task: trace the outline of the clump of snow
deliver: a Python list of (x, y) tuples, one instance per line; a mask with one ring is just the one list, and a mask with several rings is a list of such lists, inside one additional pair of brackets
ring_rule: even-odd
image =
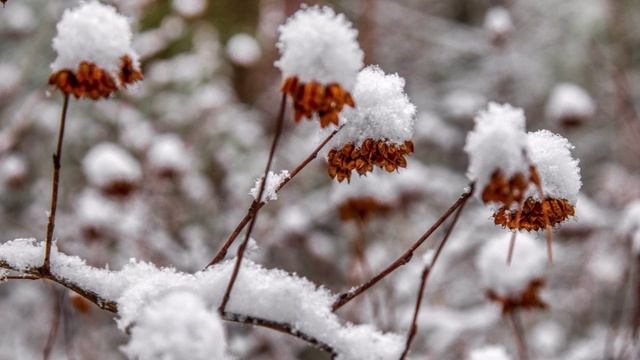
[(258, 62), (262, 54), (260, 46), (254, 37), (245, 33), (239, 33), (232, 36), (228, 41), (226, 47), (226, 53), (233, 63), (243, 66), (251, 66)]
[(66, 10), (57, 26), (57, 34), (52, 43), (53, 48), (57, 54), (57, 58), (51, 65), (51, 71), (56, 72), (66, 69), (75, 71), (81, 62), (91, 62), (110, 73), (114, 79), (119, 79), (118, 75), (121, 65), (121, 58), (128, 55), (134, 63), (134, 67), (138, 68), (138, 57), (131, 45), (132, 34), (128, 20), (123, 16), (117, 13), (114, 8), (96, 1), (80, 2), (78, 7)]
[(484, 24), (484, 28), (490, 33), (494, 36), (504, 37), (511, 33), (513, 29), (513, 22), (509, 11), (505, 8), (501, 6), (496, 6), (489, 9), (485, 15)]
[[(263, 193), (260, 201), (265, 202), (278, 199), (277, 189), (283, 181), (284, 181), (291, 176), (287, 170), (283, 170), (277, 174), (270, 171), (267, 178), (267, 182)], [(258, 197), (263, 177), (257, 179), (254, 186), (249, 193), (255, 200), (259, 200), (256, 198)]]
[(521, 233), (517, 236), (511, 264), (508, 264), (506, 260), (510, 244), (511, 234), (507, 233), (492, 239), (484, 245), (476, 259), (476, 265), (480, 273), (482, 286), (493, 291), (499, 295), (505, 297), (515, 296), (521, 294), (533, 280), (539, 279), (544, 276), (547, 263), (547, 257), (545, 247), (543, 242), (527, 234)]
[(139, 162), (128, 152), (123, 148), (117, 144), (104, 142), (92, 147), (84, 158), (82, 162), (84, 172), (90, 183), (98, 187), (105, 187), (116, 182), (138, 183), (142, 177), (142, 171)]
[(562, 83), (555, 86), (549, 98), (546, 108), (546, 114), (548, 118), (556, 122), (560, 122), (565, 119), (581, 119), (585, 120), (591, 118), (595, 112), (595, 105), (593, 100), (589, 94), (582, 87), (569, 83)]
[(344, 125), (343, 129), (337, 134), (332, 142), (332, 147), (340, 147), (348, 143), (353, 143), (357, 146), (367, 139), (379, 140), (384, 139), (391, 143), (400, 144), (412, 139), (416, 108), (410, 101), (405, 92), (405, 80), (397, 74), (386, 75), (378, 66), (369, 66), (359, 72), (353, 94), (354, 100), (357, 104), (356, 108), (346, 108), (341, 114), (341, 121)]
[(155, 138), (151, 145), (147, 155), (150, 165), (157, 170), (161, 172), (184, 173), (190, 168), (190, 155), (183, 141), (176, 134), (163, 134)]
[[(298, 330), (336, 349), (338, 360), (377, 360), (398, 359), (404, 345), (404, 338), (396, 334), (380, 332), (368, 325), (343, 324), (330, 308), (337, 296), (305, 279), (278, 269), (266, 269), (246, 259), (243, 263), (227, 308), (232, 313), (291, 324)], [(95, 293), (104, 299), (116, 301), (118, 306), (118, 327), (125, 329), (144, 317), (145, 311), (155, 299), (173, 289), (188, 290), (200, 296), (209, 307), (219, 305), (235, 263), (232, 259), (194, 274), (179, 272), (172, 268), (158, 268), (152, 264), (133, 260), (121, 270), (115, 271), (88, 266), (84, 260), (60, 253), (54, 243), (51, 254), (51, 275)], [(0, 244), (0, 264), (18, 271), (22, 271), (42, 265), (44, 244), (33, 239), (19, 239)]]
[(469, 90), (456, 89), (446, 94), (442, 101), (443, 110), (447, 115), (448, 117), (461, 122), (470, 120), (480, 110), (487, 100), (482, 94)]
[(466, 144), (464, 148), (469, 157), (469, 165), (467, 173), (468, 179), (476, 181), (476, 193), (480, 195), (496, 170), (500, 170), (505, 177), (509, 178), (518, 173), (528, 176), (529, 170), (529, 165), (525, 158), (524, 154), (527, 148), (527, 136), (525, 132), (525, 118), (523, 110), (507, 104), (500, 105), (491, 101), (486, 110), (480, 111), (476, 117), (474, 130), (468, 134)]
[[(547, 197), (562, 199), (566, 199), (575, 206), (579, 191), (582, 185), (579, 165), (579, 161), (572, 157), (571, 151), (574, 147), (567, 139), (559, 135), (546, 130), (541, 130), (536, 132), (531, 132), (527, 134), (528, 147), (528, 155), (531, 162), (535, 165), (540, 177), (544, 194)], [(539, 197), (539, 193), (535, 187), (530, 187), (528, 196)]]
[(195, 360), (222, 359), (226, 358), (226, 338), (221, 320), (217, 312), (210, 309), (202, 299), (191, 291), (175, 290), (152, 301), (143, 311), (131, 331), (131, 338), (128, 344), (121, 349), (130, 359), (149, 360), (157, 359), (170, 360), (190, 359)]
[(26, 160), (23, 156), (16, 154), (11, 154), (3, 158), (0, 158), (0, 182), (6, 185), (9, 185), (21, 182), (25, 180), (28, 172), (28, 168)]
[(171, 4), (174, 10), (182, 16), (185, 17), (195, 17), (200, 15), (206, 10), (207, 4), (207, 0), (173, 0)]
[(510, 360), (511, 358), (507, 353), (505, 349), (501, 346), (487, 346), (472, 350), (468, 358), (470, 360)]
[(279, 39), (276, 45), (282, 55), (274, 64), (281, 70), (284, 77), (296, 76), (303, 82), (314, 81), (324, 84), (337, 83), (349, 90), (353, 87), (358, 71), (362, 68), (364, 55), (357, 41), (357, 31), (343, 14), (336, 14), (333, 9), (326, 7), (313, 6), (302, 8), (289, 18), (284, 24), (279, 27)]

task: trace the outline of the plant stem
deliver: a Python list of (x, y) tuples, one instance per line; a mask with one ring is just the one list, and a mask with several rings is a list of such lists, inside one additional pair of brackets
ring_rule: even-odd
[[(224, 260), (228, 250), (244, 228), (249, 222), (260, 210), (266, 203), (254, 200), (246, 214), (241, 220), (210, 262), (205, 268), (205, 269)], [(316, 147), (312, 153), (308, 156), (295, 168), (291, 171), (290, 176), (283, 181), (276, 189), (276, 193), (281, 190), (312, 161), (316, 158), (322, 149), (344, 126), (341, 126), (335, 130)]]
[(447, 229), (445, 234), (436, 251), (433, 258), (429, 264), (426, 264), (422, 273), (420, 288), (419, 287), (412, 323), (407, 338), (404, 350), (399, 360), (404, 360), (408, 354), (412, 342), (417, 332), (417, 322), (422, 300), (429, 276), (450, 236), (459, 218), (466, 203), (464, 200), (457, 209), (457, 210), (451, 223)]
[(42, 267), (45, 271), (49, 271), (50, 259), (50, 253), (55, 224), (55, 219), (57, 207), (60, 171), (61, 165), (61, 155), (64, 133), (67, 112), (69, 101), (69, 94), (65, 94), (60, 121), (57, 141), (56, 152), (53, 156), (53, 174), (51, 198), (51, 205), (49, 214), (46, 234), (44, 259)]
[(521, 321), (518, 313), (514, 310), (509, 314), (509, 318), (511, 323), (518, 352), (519, 360), (529, 360), (527, 345)]
[[(224, 314), (232, 290), (238, 275), (241, 265), (250, 237), (258, 216), (257, 212), (255, 212), (251, 219), (243, 241), (237, 251), (235, 265), (221, 303), (219, 307), (219, 312)], [(280, 108), (276, 124), (276, 128), (268, 159), (257, 197), (255, 201), (257, 204), (261, 203), (265, 188), (268, 181), (268, 177), (277, 146), (282, 132), (287, 95), (283, 92), (281, 101)]]
[(513, 254), (515, 246), (516, 238), (518, 233), (518, 229), (520, 225), (522, 212), (525, 199), (524, 195), (523, 197), (520, 202), (519, 201), (518, 208), (516, 214), (516, 221), (515, 228), (512, 234), (509, 247), (507, 259), (507, 264), (510, 265), (512, 261)]
[(336, 311), (350, 301), (376, 284), (401, 266), (404, 265), (410, 261), (416, 249), (434, 233), (456, 209), (464, 205), (473, 193), (475, 183), (471, 183), (469, 189), (464, 193), (457, 200), (412, 246), (393, 262), (383, 270), (368, 281), (353, 289), (340, 294), (332, 306), (332, 310)]

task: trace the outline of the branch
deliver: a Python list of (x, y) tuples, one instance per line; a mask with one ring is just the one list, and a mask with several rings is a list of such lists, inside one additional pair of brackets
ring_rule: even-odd
[[(210, 262), (204, 269), (216, 264), (224, 260), (228, 250), (240, 233), (248, 223), (260, 210), (266, 203), (254, 200), (246, 214), (241, 220)], [(313, 152), (309, 155), (295, 168), (291, 171), (290, 176), (283, 181), (276, 189), (276, 193), (283, 189), (284, 187), (312, 161), (316, 158), (322, 149), (344, 126), (341, 126), (335, 130), (316, 147)]]
[(460, 196), (456, 202), (418, 239), (413, 245), (385, 269), (368, 281), (353, 289), (339, 295), (332, 307), (333, 311), (337, 310), (353, 299), (373, 286), (400, 267), (410, 261), (416, 249), (434, 233), (446, 220), (454, 211), (466, 203), (473, 193), (475, 183), (471, 183), (468, 190)]

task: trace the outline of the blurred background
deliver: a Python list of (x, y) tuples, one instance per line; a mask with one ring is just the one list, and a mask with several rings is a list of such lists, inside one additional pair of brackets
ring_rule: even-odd
[[(465, 189), (467, 158), (462, 148), (476, 112), (492, 100), (525, 108), (528, 130), (549, 129), (569, 138), (582, 167), (583, 189), (577, 205), (577, 217), (554, 230), (555, 262), (549, 269), (542, 294), (549, 308), (521, 313), (524, 331), (532, 359), (639, 359), (636, 334), (640, 323), (640, 122), (640, 2), (633, 0), (395, 0), (307, 1), (330, 5), (354, 22), (368, 64), (380, 64), (387, 73), (397, 73), (406, 79), (408, 95), (418, 108), (414, 140), (416, 151), (400, 174), (377, 173), (339, 185), (329, 179), (323, 158), (315, 161), (262, 212), (253, 235), (249, 257), (262, 264), (298, 273), (337, 293), (361, 282), (403, 253)], [(278, 25), (301, 6), (298, 0), (106, 0), (132, 19), (135, 47), (140, 55), (145, 81), (112, 99), (95, 102), (71, 100), (63, 157), (57, 236), (61, 250), (86, 259), (89, 264), (120, 269), (131, 257), (192, 272), (204, 267), (253, 201), (248, 193), (265, 165), (278, 105), (281, 76), (274, 67)], [(63, 96), (46, 86), (54, 56), (50, 44), (62, 12), (77, 1), (8, 0), (0, 15), (0, 240), (44, 236), (50, 189), (51, 160)], [(506, 232), (492, 224), (491, 210), (474, 201), (466, 209), (430, 281), (412, 354), (415, 359), (463, 359), (478, 346), (499, 345), (518, 358), (513, 332), (497, 306), (486, 298), (476, 265), (476, 254), (487, 241)], [(13, 282), (0, 285), (0, 359), (40, 359), (54, 321), (61, 323), (52, 359), (122, 359), (118, 347), (127, 341), (110, 316), (75, 296), (41, 282)], [(415, 260), (338, 313), (346, 320), (404, 334), (410, 322), (423, 263)], [(326, 355), (284, 334), (227, 323), (230, 351), (239, 359), (328, 359)], [(288, 120), (273, 170), (291, 169), (312, 151), (320, 138), (315, 123)], [(104, 177), (101, 168), (124, 168), (131, 175), (125, 179)], [(364, 213), (353, 209), (358, 200), (377, 204)], [(420, 256), (442, 236), (437, 232), (419, 252)]]

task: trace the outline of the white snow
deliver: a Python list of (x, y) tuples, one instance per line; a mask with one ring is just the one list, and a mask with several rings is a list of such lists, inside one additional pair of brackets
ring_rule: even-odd
[(410, 101), (405, 92), (405, 80), (397, 74), (386, 75), (378, 66), (368, 66), (358, 74), (353, 94), (356, 108), (345, 108), (341, 114), (341, 122), (345, 126), (334, 138), (331, 143), (331, 147), (338, 147), (353, 142), (357, 146), (367, 139), (381, 140), (386, 139), (391, 143), (401, 144), (412, 138), (416, 108)]
[(557, 122), (567, 118), (572, 118), (589, 119), (595, 114), (595, 105), (593, 100), (589, 94), (581, 87), (577, 85), (569, 83), (562, 83), (555, 86), (550, 95), (546, 108), (546, 113), (548, 118)]
[[(404, 346), (404, 337), (391, 333), (383, 333), (368, 325), (343, 324), (331, 309), (335, 295), (305, 279), (278, 269), (266, 269), (245, 258), (235, 286), (227, 310), (231, 312), (291, 324), (299, 331), (310, 335), (334, 348), (339, 353), (337, 360), (378, 360), (397, 359)], [(54, 243), (51, 256), (51, 272), (57, 277), (96, 293), (105, 299), (118, 301), (118, 325), (122, 330), (133, 324), (141, 318), (151, 302), (172, 289), (189, 290), (200, 296), (210, 308), (219, 304), (234, 266), (234, 261), (230, 260), (193, 274), (179, 272), (172, 268), (158, 268), (153, 264), (132, 260), (123, 269), (115, 271), (88, 266), (85, 261), (59, 252)], [(18, 271), (41, 265), (43, 256), (43, 244), (33, 239), (18, 239), (0, 244), (0, 263), (6, 263), (12, 268)]]
[(527, 146), (527, 136), (525, 132), (525, 118), (523, 110), (507, 104), (501, 105), (491, 101), (486, 110), (481, 110), (475, 118), (475, 129), (468, 134), (466, 144), (464, 148), (469, 157), (469, 165), (467, 173), (468, 179), (476, 181), (476, 194), (481, 194), (495, 170), (500, 170), (508, 179), (517, 173), (521, 173), (526, 176), (529, 174), (529, 166), (524, 156)]
[(475, 349), (471, 352), (468, 359), (471, 360), (510, 360), (511, 358), (506, 351), (502, 346), (493, 345), (491, 346), (487, 346)]
[(207, 4), (207, 0), (172, 0), (171, 4), (174, 10), (184, 17), (195, 17), (201, 14), (206, 10)]
[(332, 8), (315, 6), (309, 7), (304, 6), (279, 27), (279, 39), (276, 45), (282, 55), (274, 64), (281, 70), (284, 77), (296, 76), (303, 82), (315, 81), (325, 84), (336, 82), (349, 91), (353, 86), (358, 72), (362, 67), (364, 55), (357, 41), (357, 31), (343, 14), (336, 14)]
[(629, 203), (624, 209), (621, 218), (619, 226), (618, 226), (620, 233), (624, 234), (628, 234), (636, 231), (640, 231), (640, 200), (636, 200)]
[(226, 53), (229, 58), (234, 63), (241, 66), (251, 66), (258, 62), (258, 61), (262, 55), (262, 51), (256, 39), (251, 35), (244, 33), (239, 33), (232, 36), (228, 41), (226, 47)]
[(97, 1), (80, 2), (78, 7), (66, 10), (57, 26), (57, 34), (52, 43), (53, 48), (57, 54), (57, 58), (51, 65), (51, 70), (55, 72), (66, 69), (75, 71), (80, 63), (84, 61), (90, 62), (107, 71), (117, 80), (121, 64), (121, 57), (128, 56), (132, 59), (135, 67), (139, 67), (137, 55), (131, 46), (132, 34), (128, 20), (117, 12), (112, 6), (104, 5)]
[(193, 360), (226, 359), (226, 336), (218, 313), (206, 305), (203, 299), (193, 292), (178, 289), (162, 295), (152, 301), (142, 312), (131, 331), (131, 337), (129, 343), (121, 349), (130, 359), (147, 360), (161, 359), (166, 360), (174, 360), (189, 359)]
[(501, 6), (494, 6), (488, 10), (485, 16), (484, 23), (484, 28), (489, 32), (498, 36), (504, 36), (510, 33), (513, 29), (513, 23), (511, 15), (507, 9)]
[(25, 158), (18, 154), (10, 154), (5, 157), (0, 158), (0, 182), (9, 182), (14, 179), (20, 179), (24, 178), (27, 174), (28, 170), (28, 166)]
[[(277, 189), (283, 181), (284, 181), (291, 176), (287, 170), (283, 170), (277, 174), (270, 171), (267, 178), (267, 182), (263, 193), (260, 201), (265, 202), (278, 199)], [(254, 187), (250, 191), (249, 193), (256, 201), (259, 194), (259, 192), (262, 182), (262, 176), (256, 180)]]
[[(559, 135), (546, 130), (540, 130), (536, 132), (531, 132), (527, 134), (528, 146), (528, 155), (531, 161), (536, 167), (541, 179), (543, 190), (545, 196), (560, 199), (566, 199), (575, 206), (579, 191), (582, 185), (579, 165), (579, 161), (573, 158), (571, 152), (574, 147), (567, 139)], [(539, 199), (539, 191), (533, 187), (529, 187), (529, 195)]]
[(122, 181), (133, 183), (138, 183), (142, 177), (142, 171), (139, 162), (126, 150), (117, 144), (104, 142), (92, 147), (84, 158), (82, 162), (84, 172), (90, 183), (98, 187), (104, 187), (115, 182)]
[(190, 155), (183, 141), (175, 134), (163, 134), (156, 137), (153, 141), (147, 155), (148, 160), (152, 167), (161, 170), (169, 170), (181, 173), (185, 172), (189, 169), (190, 163)]
[(479, 270), (482, 286), (495, 292), (499, 295), (505, 297), (518, 295), (525, 290), (531, 281), (543, 277), (547, 266), (547, 255), (543, 240), (537, 239), (525, 233), (518, 233), (511, 264), (506, 263), (512, 233), (507, 233), (490, 240), (483, 246), (476, 259), (476, 266)]

